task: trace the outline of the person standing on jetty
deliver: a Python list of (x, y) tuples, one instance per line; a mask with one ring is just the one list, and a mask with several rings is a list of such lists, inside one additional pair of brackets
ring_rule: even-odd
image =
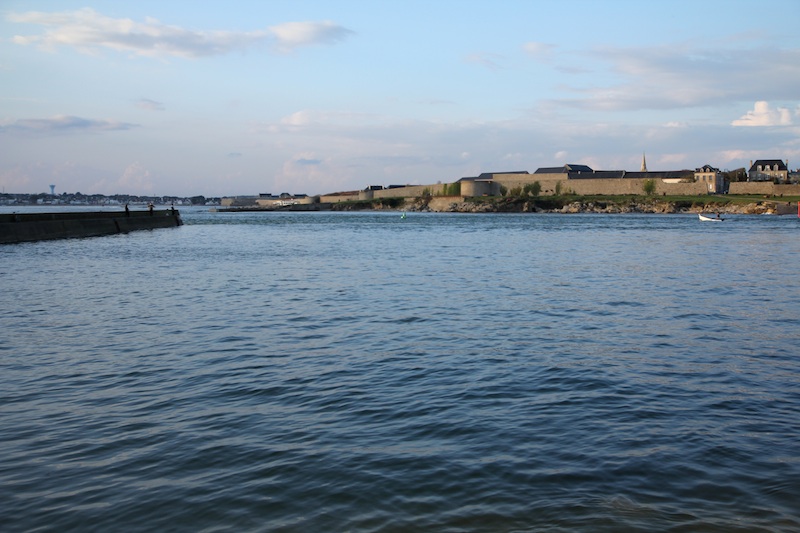
[(148, 208), (150, 216), (154, 216), (153, 215), (154, 206), (152, 202), (151, 201), (148, 205)]

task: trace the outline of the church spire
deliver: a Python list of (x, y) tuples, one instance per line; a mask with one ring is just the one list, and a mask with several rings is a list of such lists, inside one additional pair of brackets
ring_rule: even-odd
[(641, 167), (641, 172), (647, 172), (647, 168), (646, 164), (645, 153), (643, 152), (642, 162)]

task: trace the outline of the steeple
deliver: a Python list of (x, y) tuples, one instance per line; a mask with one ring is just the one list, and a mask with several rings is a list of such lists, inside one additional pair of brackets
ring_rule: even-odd
[(641, 172), (647, 172), (647, 168), (646, 164), (645, 153), (643, 152), (642, 162), (641, 167)]

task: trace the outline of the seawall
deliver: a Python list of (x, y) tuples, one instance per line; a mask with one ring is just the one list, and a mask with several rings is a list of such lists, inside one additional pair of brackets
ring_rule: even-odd
[(170, 210), (140, 211), (131, 211), (127, 214), (123, 212), (80, 212), (58, 213), (28, 213), (0, 214), (0, 244), (9, 244), (34, 241), (101, 236), (140, 230), (182, 226), (179, 210)]

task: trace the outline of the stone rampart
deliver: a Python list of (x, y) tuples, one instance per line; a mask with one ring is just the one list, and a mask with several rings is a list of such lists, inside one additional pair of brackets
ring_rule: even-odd
[(338, 203), (348, 201), (354, 201), (359, 199), (360, 194), (335, 194), (333, 195), (323, 195), (319, 197), (321, 203)]
[(765, 182), (734, 182), (730, 184), (729, 190), (729, 194), (748, 195), (762, 195), (777, 196), (788, 195), (800, 195), (800, 185), (796, 184), (775, 184), (772, 182), (767, 181)]
[(488, 180), (466, 180), (461, 182), (460, 187), (461, 195), (467, 197), (492, 196), (499, 195), (500, 191), (499, 183)]
[(382, 198), (394, 198), (401, 197), (405, 198), (412, 197), (418, 197), (428, 195), (436, 196), (442, 194), (444, 190), (445, 184), (435, 184), (431, 185), (424, 185), (400, 187), (373, 191), (375, 199)]
[[(644, 187), (648, 179), (631, 178), (579, 179), (566, 179), (563, 174), (532, 174), (523, 179), (509, 179), (502, 182), (503, 186), (510, 190), (517, 187), (521, 188), (537, 181), (541, 184), (541, 196), (555, 195), (560, 187), (560, 194), (597, 195), (639, 195), (644, 194)], [(652, 180), (655, 185), (654, 195), (700, 195), (707, 194), (706, 185), (700, 182), (680, 183), (665, 183), (661, 179), (653, 178)], [(560, 179), (553, 179), (553, 176), (560, 176)]]
[[(538, 181), (541, 186), (540, 196), (555, 195), (558, 190), (562, 194), (593, 195), (644, 195), (645, 183), (651, 179), (655, 186), (654, 195), (695, 196), (708, 194), (707, 184), (702, 182), (668, 183), (658, 178), (610, 178), (586, 179), (567, 179), (563, 173), (551, 174), (496, 174), (492, 180), (461, 181), (461, 197), (500, 195), (500, 186), (510, 190), (524, 187)], [(370, 194), (321, 196), (321, 202), (336, 203), (344, 201), (392, 198), (415, 198), (425, 196), (438, 197), (444, 195), (446, 184), (434, 184), (432, 185), (419, 185), (368, 191)], [(800, 195), (800, 185), (779, 185), (769, 182), (730, 183), (729, 194), (754, 194), (771, 196), (792, 195)]]

